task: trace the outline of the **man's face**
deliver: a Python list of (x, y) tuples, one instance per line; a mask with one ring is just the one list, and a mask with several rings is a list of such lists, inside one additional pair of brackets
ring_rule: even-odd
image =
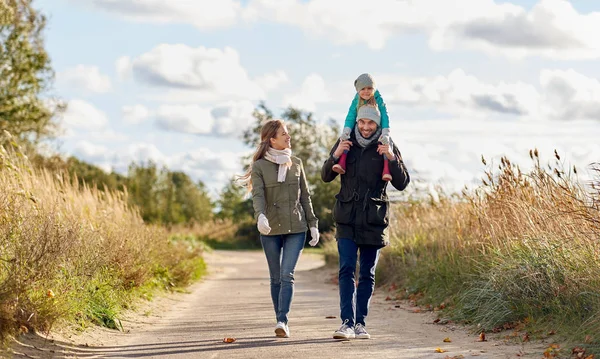
[(361, 135), (365, 138), (370, 138), (376, 131), (378, 126), (377, 123), (369, 119), (359, 119), (357, 122), (358, 128)]

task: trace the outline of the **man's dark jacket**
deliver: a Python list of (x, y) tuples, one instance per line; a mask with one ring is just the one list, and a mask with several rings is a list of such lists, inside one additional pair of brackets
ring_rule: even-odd
[[(353, 132), (350, 139), (353, 143), (347, 155), (346, 166), (346, 173), (341, 176), (341, 186), (340, 191), (336, 196), (336, 201), (333, 211), (333, 216), (336, 223), (336, 238), (342, 238), (353, 239), (358, 246), (364, 245), (382, 247), (389, 244), (388, 232), (389, 220), (389, 202), (386, 190), (387, 182), (382, 180), (382, 176), (384, 161), (383, 156), (377, 153), (378, 142), (374, 141), (365, 148), (360, 147)], [(397, 159), (389, 162), (390, 173), (393, 177), (391, 184), (400, 191), (405, 189), (411, 179), (398, 150), (394, 145), (393, 151)], [(330, 156), (323, 165), (321, 175), (323, 182), (332, 182), (338, 174), (331, 169), (336, 162), (332, 156), (339, 143), (339, 139), (330, 152)]]

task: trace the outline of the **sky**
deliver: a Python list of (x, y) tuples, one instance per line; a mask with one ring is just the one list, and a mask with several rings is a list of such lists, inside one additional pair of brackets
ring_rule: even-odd
[(526, 169), (530, 166), (529, 150), (537, 147), (543, 162), (552, 160), (555, 149), (566, 166), (576, 166), (583, 180), (592, 177), (585, 169), (600, 159), (600, 36), (600, 3), (596, 0), (536, 0), (502, 2), (487, 0), (242, 0), (34, 0), (34, 5), (49, 17), (44, 39), (57, 76), (52, 94), (64, 100), (69, 106), (61, 121), (63, 130), (55, 144), (60, 152), (123, 174), (130, 163), (151, 160), (203, 182), (214, 197), (235, 174), (242, 174), (241, 157), (254, 150), (242, 143), (240, 135), (254, 120), (251, 113), (262, 100), (278, 117), (289, 105), (312, 113), (319, 123), (334, 119), (341, 130), (348, 107), (356, 91), (352, 83), (360, 73), (371, 73), (387, 106), (392, 137), (416, 183), (430, 188), (438, 184), (453, 190), (479, 183), (485, 172), (481, 157), (496, 165), (502, 155)]

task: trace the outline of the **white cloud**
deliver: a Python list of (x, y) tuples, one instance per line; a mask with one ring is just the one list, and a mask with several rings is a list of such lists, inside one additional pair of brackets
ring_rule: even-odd
[(452, 191), (458, 191), (466, 184), (479, 184), (484, 175), (485, 166), (481, 162), (482, 154), (486, 159), (488, 164), (494, 164), (493, 169), (496, 170), (501, 156), (506, 156), (525, 171), (531, 168), (532, 162), (529, 157), (529, 150), (536, 148), (540, 151), (541, 163), (545, 165), (549, 161), (554, 162), (553, 155), (556, 148), (567, 168), (576, 165), (582, 178), (586, 177), (585, 170), (590, 163), (597, 160), (597, 155), (600, 151), (600, 147), (595, 139), (600, 135), (600, 127), (596, 121), (585, 120), (566, 122), (562, 121), (542, 120), (535, 122), (502, 119), (483, 121), (475, 119), (438, 119), (440, 120), (416, 121), (408, 120), (400, 121), (391, 129), (392, 137), (401, 152), (413, 179), (419, 179), (429, 184), (440, 183)]
[(428, 0), (411, 1), (381, 0), (374, 6), (368, 2), (354, 3), (350, 7), (345, 0), (311, 0), (307, 1), (293, 0), (285, 1), (251, 0), (244, 15), (247, 21), (270, 21), (298, 27), (315, 36), (325, 37), (338, 44), (362, 43), (373, 49), (382, 49), (389, 39), (395, 36), (419, 32), (429, 36), (429, 45), (436, 50), (445, 50), (455, 48), (469, 48), (514, 58), (529, 56), (539, 56), (562, 59), (590, 59), (600, 57), (600, 38), (596, 35), (600, 30), (600, 12), (581, 14), (566, 0), (541, 0), (530, 10), (511, 3), (498, 4), (492, 0), (460, 0), (450, 1)]
[(600, 57), (600, 38), (594, 34), (600, 33), (600, 12), (580, 13), (566, 0), (541, 0), (530, 9), (511, 3), (497, 3), (493, 0), (457, 0), (451, 1), (429, 0), (410, 1), (390, 0), (378, 0), (376, 6), (366, 1), (353, 3), (349, 6), (347, 0), (249, 0), (244, 6), (241, 1), (227, 0), (216, 1), (206, 0), (189, 1), (133, 0), (85, 0), (95, 6), (133, 21), (162, 24), (173, 23), (190, 24), (200, 29), (211, 29), (235, 26), (241, 23), (272, 22), (300, 28), (314, 37), (326, 38), (336, 44), (351, 44), (362, 43), (372, 49), (382, 49), (392, 37), (419, 32), (428, 36), (430, 47), (436, 50), (467, 48), (513, 58), (537, 56), (559, 59), (592, 59)]
[(600, 80), (587, 77), (571, 69), (566, 71), (560, 70), (542, 70), (540, 76), (540, 82), (544, 96), (544, 104), (543, 111), (544, 115), (550, 118), (565, 120), (585, 119), (600, 120)]
[(124, 108), (129, 117), (142, 120), (153, 119), (158, 127), (164, 130), (189, 134), (202, 135), (210, 135), (226, 137), (238, 136), (254, 122), (252, 114), (254, 110), (254, 105), (249, 101), (226, 101), (213, 106), (185, 105), (171, 105), (167, 104), (161, 105), (154, 110), (149, 110), (142, 105), (130, 106)]
[(287, 74), (282, 70), (278, 70), (274, 72), (266, 74), (257, 78), (256, 82), (261, 88), (267, 92), (277, 89), (280, 85), (289, 81)]
[(97, 66), (89, 66), (80, 64), (75, 67), (68, 69), (57, 74), (57, 81), (64, 83), (70, 86), (90, 92), (97, 93), (105, 93), (111, 90), (111, 82), (109, 77), (102, 74)]
[(83, 0), (85, 1), (78, 0), (77, 3), (89, 3), (96, 7), (125, 18), (137, 22), (165, 24), (178, 23), (191, 24), (200, 29), (211, 29), (227, 27), (235, 24), (241, 10), (241, 6), (238, 1), (228, 0), (211, 1), (213, 0), (174, 1), (154, 0)]
[(464, 113), (468, 110), (470, 115), (490, 113), (496, 113), (521, 116), (535, 116), (538, 112), (539, 94), (536, 88), (532, 85), (520, 82), (512, 83), (486, 84), (474, 76), (466, 74), (463, 69), (455, 69), (447, 76), (440, 76), (425, 78), (399, 78), (392, 76), (384, 76), (383, 84), (398, 83), (391, 92), (382, 92), (385, 101), (391, 103), (400, 103), (406, 105), (429, 106), (441, 111), (445, 110), (451, 113)]
[(156, 117), (156, 122), (159, 127), (163, 129), (178, 132), (193, 134), (209, 134), (212, 130), (215, 121), (210, 112), (210, 109), (201, 107), (197, 105), (163, 105), (158, 108), (155, 115)]
[(105, 113), (86, 101), (78, 99), (75, 99), (68, 102), (67, 110), (63, 115), (63, 122), (70, 128), (89, 130), (96, 130), (104, 128), (108, 124), (108, 119)]
[(529, 11), (518, 7), (506, 8), (487, 15), (483, 14), (479, 17), (464, 23), (453, 25), (444, 32), (438, 34), (441, 41), (439, 48), (445, 48), (452, 44), (451, 38), (455, 38), (466, 47), (478, 49), (491, 53), (518, 58), (535, 55), (558, 59), (590, 59), (600, 57), (600, 39), (594, 34), (600, 31), (600, 12), (585, 14), (579, 14), (567, 0), (542, 0)]
[(302, 109), (306, 111), (315, 111), (317, 103), (320, 103), (330, 101), (331, 97), (328, 91), (327, 91), (324, 79), (319, 74), (310, 74), (303, 82), (300, 91), (295, 94), (284, 96), (283, 103), (284, 106), (291, 106)]
[(130, 57), (128, 56), (120, 56), (115, 62), (115, 66), (118, 77), (120, 80), (124, 80), (128, 78), (131, 74), (132, 66)]
[(88, 141), (83, 140), (76, 143), (73, 151), (76, 156), (90, 162), (98, 163), (101, 162), (106, 161), (109, 151), (107, 147), (100, 145), (98, 145)]
[(159, 88), (168, 88), (172, 94), (161, 94), (161, 96), (167, 96), (178, 97), (181, 93), (192, 97), (196, 100), (213, 101), (227, 99), (242, 99), (257, 100), (265, 97), (265, 93), (261, 87), (250, 79), (246, 71), (241, 65), (238, 51), (229, 47), (222, 49), (200, 47), (193, 48), (183, 44), (161, 44), (150, 51), (132, 59), (124, 57), (118, 60), (121, 74), (125, 74), (130, 71), (136, 80)]
[(143, 122), (150, 117), (150, 112), (145, 106), (138, 104), (131, 106), (123, 106), (122, 109), (123, 120), (127, 123), (132, 124), (138, 124)]

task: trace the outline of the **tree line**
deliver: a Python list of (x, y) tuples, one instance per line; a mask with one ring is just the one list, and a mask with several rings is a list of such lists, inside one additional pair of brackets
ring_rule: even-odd
[[(251, 201), (245, 190), (236, 184), (234, 175), (223, 187), (216, 200), (212, 200), (203, 181), (194, 181), (188, 174), (162, 167), (151, 161), (143, 163), (131, 163), (126, 174), (108, 173), (97, 166), (73, 157), (65, 158), (58, 155), (49, 157), (39, 154), (39, 146), (42, 141), (52, 140), (60, 133), (60, 117), (67, 105), (54, 95), (52, 86), (55, 74), (51, 64), (51, 59), (44, 46), (43, 32), (46, 25), (46, 17), (32, 6), (32, 0), (0, 0), (0, 129), (9, 132), (11, 140), (19, 143), (34, 164), (52, 171), (66, 171), (83, 184), (109, 190), (127, 191), (130, 205), (138, 207), (143, 219), (148, 223), (169, 225), (205, 223), (213, 220), (228, 219), (236, 223), (251, 222), (253, 214)], [(330, 212), (337, 189), (335, 184), (325, 184), (320, 181), (319, 171), (322, 161), (327, 157), (329, 148), (335, 141), (336, 125), (332, 122), (325, 124), (318, 124), (310, 113), (290, 107), (280, 117), (286, 122), (292, 138), (294, 154), (303, 160), (311, 189), (314, 207), (323, 231), (332, 227)], [(259, 142), (260, 128), (266, 120), (273, 118), (273, 112), (262, 102), (253, 112), (254, 124), (242, 134), (243, 143), (252, 148)], [(241, 163), (247, 167), (250, 163), (250, 158), (240, 158)], [(0, 136), (0, 144), (7, 146), (7, 136)]]

